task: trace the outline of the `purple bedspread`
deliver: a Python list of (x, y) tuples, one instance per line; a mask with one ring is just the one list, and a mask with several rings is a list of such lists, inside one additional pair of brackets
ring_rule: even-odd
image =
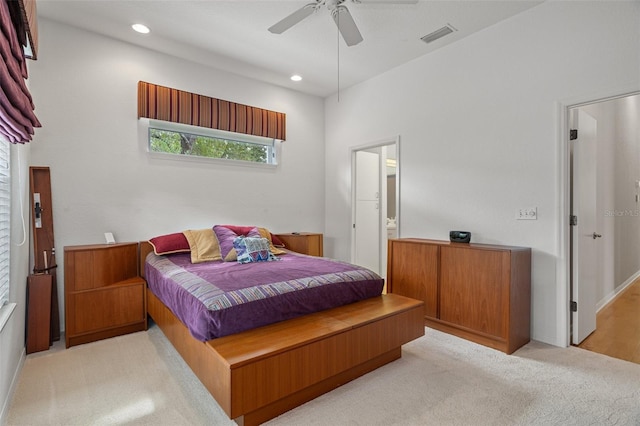
[(149, 289), (185, 324), (196, 339), (204, 341), (315, 312), (351, 303), (382, 294), (383, 279), (368, 269), (340, 261), (291, 253), (279, 256), (280, 261), (241, 264), (236, 262), (211, 262), (191, 264), (189, 253), (158, 256), (151, 252), (146, 259), (145, 271)]

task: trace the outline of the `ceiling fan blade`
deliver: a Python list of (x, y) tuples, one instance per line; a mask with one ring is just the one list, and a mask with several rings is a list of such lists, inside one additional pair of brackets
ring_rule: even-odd
[(286, 17), (269, 28), (267, 29), (272, 33), (277, 34), (281, 34), (310, 15), (317, 9), (318, 3), (309, 3)]
[(332, 16), (343, 38), (348, 46), (353, 46), (363, 41), (363, 37), (359, 31), (353, 18), (348, 9), (344, 6), (339, 5), (332, 10)]

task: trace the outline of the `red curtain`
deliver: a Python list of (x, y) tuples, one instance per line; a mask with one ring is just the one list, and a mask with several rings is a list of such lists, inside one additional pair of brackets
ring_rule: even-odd
[[(25, 57), (12, 16), (8, 0), (0, 0), (0, 132), (10, 143), (23, 143), (31, 141), (34, 131), (34, 127), (40, 127), (41, 125), (34, 113), (34, 106), (31, 95), (26, 86), (25, 80), (28, 76)], [(18, 3), (12, 2), (11, 9)]]

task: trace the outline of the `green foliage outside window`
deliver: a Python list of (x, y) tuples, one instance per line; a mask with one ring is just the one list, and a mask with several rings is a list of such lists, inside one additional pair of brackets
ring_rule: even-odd
[(180, 132), (171, 131), (149, 128), (150, 142), (150, 151), (157, 152), (195, 156), (221, 159), (225, 159), (245, 161), (260, 163), (269, 163), (269, 153), (271, 147), (264, 145), (196, 135)]

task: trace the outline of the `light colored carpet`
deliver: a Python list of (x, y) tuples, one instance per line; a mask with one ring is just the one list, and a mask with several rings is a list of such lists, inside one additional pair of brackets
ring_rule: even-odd
[[(427, 328), (425, 336), (404, 346), (402, 358), (268, 422), (274, 425), (640, 425), (640, 365), (575, 348), (559, 348), (533, 342), (509, 356), (497, 351)], [(66, 349), (57, 344), (57, 348), (27, 357), (8, 415), (8, 425), (228, 425), (233, 424), (186, 366), (155, 325), (146, 331)]]

